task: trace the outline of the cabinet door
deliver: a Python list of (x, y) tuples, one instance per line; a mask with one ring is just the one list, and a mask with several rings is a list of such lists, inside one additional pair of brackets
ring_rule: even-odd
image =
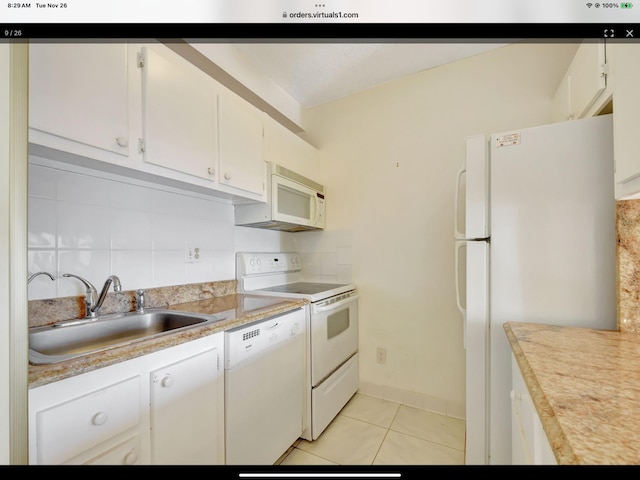
[(512, 412), (512, 465), (533, 465), (533, 424), (532, 411), (529, 405), (527, 388), (521, 375), (516, 361), (512, 359), (512, 388), (511, 392)]
[(512, 464), (517, 465), (553, 465), (557, 463), (548, 439), (546, 435), (534, 404), (514, 356), (512, 354), (512, 388), (511, 392), (512, 408)]
[(214, 181), (217, 161), (217, 91), (215, 82), (208, 76), (167, 48), (160, 46), (142, 48), (143, 142), (143, 161)]
[[(107, 368), (50, 384), (30, 391), (30, 462), (41, 465), (53, 465), (65, 463), (83, 463), (93, 457), (98, 457), (122, 443), (123, 436), (138, 438), (139, 432), (145, 428), (144, 415), (141, 407), (143, 394), (140, 375), (134, 374), (113, 384), (113, 379), (126, 371), (119, 367)], [(135, 444), (129, 444), (129, 460), (136, 462), (145, 458), (139, 439)]]
[(74, 43), (64, 44), (32, 43), (29, 47), (29, 113), (30, 141), (60, 149), (56, 138), (42, 137), (44, 133), (122, 155), (128, 155), (129, 149), (127, 44), (118, 43)]
[(150, 373), (151, 389), (151, 444), (153, 464), (224, 464), (224, 458), (224, 404), (223, 337), (220, 333), (218, 344), (200, 353), (157, 369)]
[(614, 95), (615, 106), (613, 115), (614, 125), (614, 149), (615, 167), (616, 199), (640, 192), (640, 139), (638, 135), (640, 131), (640, 73), (640, 47), (636, 44), (621, 44), (615, 44), (616, 54), (616, 83)]
[(263, 134), (262, 113), (241, 98), (231, 94), (221, 94), (219, 98), (219, 158), (220, 168), (219, 183), (260, 195), (265, 193), (265, 184), (266, 172), (263, 154)]
[(602, 42), (592, 43), (583, 43), (577, 51), (570, 68), (571, 74), (571, 85), (570, 92), (572, 111), (574, 118), (584, 118), (592, 105), (594, 105), (606, 88), (606, 73), (605, 66), (606, 62), (605, 51), (605, 44)]
[(571, 63), (553, 98), (552, 107), (552, 121), (562, 121), (583, 118), (597, 114), (610, 98), (604, 93), (607, 89), (608, 65), (606, 45), (602, 42), (593, 43), (582, 43), (577, 50)]

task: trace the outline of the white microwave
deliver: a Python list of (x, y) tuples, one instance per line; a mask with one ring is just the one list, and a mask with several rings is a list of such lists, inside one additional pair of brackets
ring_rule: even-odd
[(235, 225), (292, 232), (319, 229), (323, 229), (325, 225), (325, 198), (324, 187), (316, 182), (279, 165), (272, 162), (267, 162), (267, 202), (258, 204), (243, 204), (235, 206)]

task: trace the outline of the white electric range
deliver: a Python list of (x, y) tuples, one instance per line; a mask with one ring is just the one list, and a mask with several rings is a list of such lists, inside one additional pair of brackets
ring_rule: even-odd
[(315, 440), (356, 392), (359, 384), (358, 363), (358, 294), (355, 283), (337, 284), (304, 281), (302, 256), (294, 253), (238, 252), (236, 258), (236, 273), (239, 293), (308, 299), (307, 316), (306, 396), (304, 412), (302, 439)]

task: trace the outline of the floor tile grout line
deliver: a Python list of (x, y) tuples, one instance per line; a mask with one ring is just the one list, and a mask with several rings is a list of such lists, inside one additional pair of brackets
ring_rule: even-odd
[(428, 442), (437, 445), (463, 452), (464, 454), (464, 447), (460, 448), (444, 443), (428, 439), (400, 430), (392, 428), (394, 420), (395, 420), (399, 412), (399, 408), (398, 408), (391, 421), (388, 427), (383, 426), (360, 418), (348, 415), (349, 414), (339, 413), (338, 415), (349, 418), (353, 420), (362, 422), (368, 425), (374, 426), (386, 429), (385, 439), (389, 431), (405, 435), (409, 437)]
[(387, 428), (384, 436), (378, 447), (374, 456), (370, 464), (371, 465), (373, 465), (378, 455), (379, 454), (383, 444), (387, 437), (389, 433), (390, 429), (388, 428)]
[[(385, 399), (380, 398), (380, 400), (394, 404), (396, 408), (392, 418), (387, 427), (347, 414), (342, 411), (336, 416), (340, 416), (385, 430), (382, 440), (378, 446), (372, 460), (368, 465), (373, 465), (378, 457), (383, 446), (388, 437), (390, 431), (431, 444), (451, 449), (460, 452), (464, 455), (464, 445), (462, 449), (443, 443), (423, 438), (416, 435), (392, 428), (394, 422), (397, 418), (403, 405), (418, 410), (424, 410), (419, 408)], [(283, 462), (295, 449), (306, 454), (337, 465), (343, 465), (338, 462), (314, 453), (309, 452), (298, 447), (303, 442), (298, 442), (287, 456), (282, 459)], [(447, 415), (427, 410), (427, 412), (448, 417)], [(373, 398), (379, 398), (361, 393), (360, 395), (367, 396)]]
[(393, 432), (407, 436), (415, 439), (431, 443), (432, 444), (445, 447), (454, 450), (459, 451), (464, 453), (464, 449), (462, 449), (443, 443), (432, 440), (427, 439), (405, 432), (399, 430), (395, 430), (391, 428), (387, 429)]

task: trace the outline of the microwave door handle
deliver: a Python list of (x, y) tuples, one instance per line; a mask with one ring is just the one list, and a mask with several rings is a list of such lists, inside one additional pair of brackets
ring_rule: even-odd
[(455, 188), (454, 207), (454, 237), (457, 239), (463, 239), (466, 235), (458, 230), (459, 210), (459, 203), (461, 180), (463, 175), (466, 174), (466, 165), (459, 170), (457, 175)]
[(316, 224), (318, 220), (319, 204), (319, 200), (317, 194), (314, 193), (313, 196), (314, 201), (312, 203), (313, 207), (313, 211), (311, 217), (313, 220), (313, 224), (315, 225)]

